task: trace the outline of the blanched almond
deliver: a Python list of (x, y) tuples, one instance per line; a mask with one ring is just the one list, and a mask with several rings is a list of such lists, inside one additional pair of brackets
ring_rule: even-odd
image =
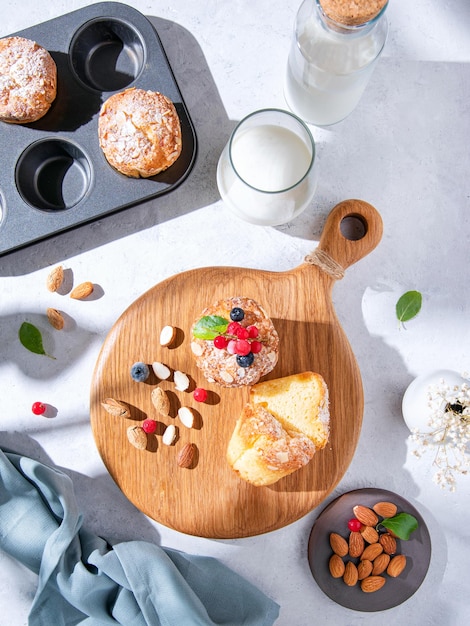
[(152, 363), (152, 368), (156, 376), (161, 380), (165, 380), (169, 378), (171, 374), (171, 370), (164, 364), (160, 362), (156, 361)]
[(174, 341), (176, 334), (176, 330), (173, 326), (167, 325), (162, 328), (160, 333), (160, 337), (159, 339), (160, 345), (166, 347), (170, 345)]
[(170, 446), (174, 443), (176, 439), (177, 433), (175, 425), (171, 424), (166, 427), (166, 428), (163, 434), (162, 439), (163, 444)]
[(185, 391), (189, 388), (190, 382), (189, 377), (181, 371), (175, 370), (173, 379), (175, 384), (175, 388), (179, 391)]
[(194, 424), (194, 420), (195, 418), (194, 413), (192, 409), (188, 407), (180, 407), (178, 410), (178, 416), (182, 424), (188, 428), (192, 428)]

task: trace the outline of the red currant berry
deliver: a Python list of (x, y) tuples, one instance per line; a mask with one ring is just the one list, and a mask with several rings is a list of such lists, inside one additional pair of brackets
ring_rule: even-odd
[(157, 423), (155, 420), (149, 419), (145, 419), (142, 424), (142, 428), (147, 434), (151, 434), (155, 432), (157, 427)]
[(227, 338), (222, 335), (219, 335), (214, 338), (214, 346), (219, 349), (225, 349), (227, 346), (228, 342)]
[(245, 328), (243, 327), (241, 327), (237, 329), (236, 334), (237, 338), (243, 340), (248, 339), (249, 335), (249, 331)]
[(251, 344), (251, 351), (255, 354), (259, 353), (261, 351), (262, 347), (262, 343), (258, 341), (252, 341)]
[(236, 353), (236, 341), (234, 340), (230, 340), (229, 342), (228, 340), (227, 349), (228, 353), (232, 355)]
[(253, 325), (251, 325), (247, 327), (247, 328), (249, 335), (250, 338), (255, 338), (258, 336), (259, 332), (257, 327)]
[(32, 406), (32, 410), (33, 414), (38, 415), (42, 415), (44, 414), (46, 410), (46, 406), (44, 403), (40, 402), (34, 402)]
[(236, 337), (237, 330), (242, 326), (237, 322), (230, 322), (227, 327), (227, 333), (230, 335), (235, 335)]
[(193, 394), (194, 399), (198, 402), (205, 402), (205, 399), (206, 401), (208, 395), (207, 391), (203, 388), (198, 388), (194, 389)]
[(237, 340), (236, 343), (235, 347), (235, 351), (237, 355), (246, 355), (250, 353), (251, 351), (251, 344), (246, 340)]
[(353, 532), (359, 532), (362, 527), (362, 523), (357, 519), (353, 518), (348, 521), (348, 529)]

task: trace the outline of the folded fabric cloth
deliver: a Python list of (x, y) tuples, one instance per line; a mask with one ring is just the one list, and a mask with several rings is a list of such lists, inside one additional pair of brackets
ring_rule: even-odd
[(128, 626), (271, 626), (278, 617), (280, 607), (255, 587), (214, 558), (189, 555), (142, 541), (123, 542), (112, 546), (103, 539), (82, 528), (82, 516), (78, 508), (71, 479), (62, 472), (25, 456), (0, 449), (0, 548), (39, 575), (38, 588), (30, 610), (29, 621), (30, 626), (102, 626), (113, 624)]

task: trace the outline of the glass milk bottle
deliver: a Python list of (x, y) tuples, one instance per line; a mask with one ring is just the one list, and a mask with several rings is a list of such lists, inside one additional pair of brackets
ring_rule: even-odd
[(293, 39), (289, 56), (284, 90), (287, 104), (292, 111), (307, 122), (319, 126), (327, 126), (341, 121), (351, 113), (359, 102), (385, 44), (388, 28), (385, 12), (388, 0), (357, 0), (353, 3), (336, 0), (304, 0), (296, 17)]

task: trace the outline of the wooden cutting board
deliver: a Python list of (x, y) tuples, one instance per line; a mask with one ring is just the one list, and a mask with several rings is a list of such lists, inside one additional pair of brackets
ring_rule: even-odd
[[(298, 267), (290, 271), (276, 272), (228, 267), (214, 267), (195, 269), (174, 276), (156, 285), (134, 302), (115, 323), (104, 343), (97, 362), (91, 388), (91, 424), (98, 449), (110, 474), (130, 501), (145, 514), (164, 525), (188, 534), (212, 538), (241, 538), (278, 529), (297, 520), (318, 505), (334, 489), (351, 462), (359, 437), (363, 413), (363, 393), (360, 373), (354, 355), (334, 311), (331, 295), (333, 286), (344, 270), (373, 250), (382, 237), (382, 220), (374, 207), (362, 201), (348, 200), (337, 205), (328, 217), (317, 249)], [(223, 297), (244, 296), (254, 299), (267, 310), (280, 336), (279, 362), (266, 380), (309, 370), (321, 373), (328, 384), (330, 397), (331, 431), (329, 443), (307, 466), (271, 486), (255, 487), (238, 478), (226, 461), (226, 448), (236, 421), (248, 396), (248, 388), (228, 389), (205, 381), (191, 354), (189, 332), (191, 325), (205, 307)], [(192, 385), (206, 388), (210, 395), (205, 403), (197, 403), (190, 392), (177, 392), (171, 378), (162, 382), (152, 374), (144, 384), (131, 380), (130, 367), (137, 361), (149, 363), (160, 361), (191, 376)], [(140, 425), (144, 418), (154, 418), (160, 422), (157, 434), (149, 436), (148, 448), (143, 451), (131, 446), (125, 433), (129, 425)], [(151, 401), (151, 392), (158, 384), (167, 392), (172, 400), (171, 416), (165, 419), (158, 415)], [(196, 443), (198, 453), (196, 466), (191, 469), (181, 469), (176, 462), (177, 453), (186, 442)], [(110, 397), (128, 404), (131, 410), (131, 419), (112, 417), (101, 407), (101, 402)], [(175, 416), (180, 405), (190, 406), (197, 411), (196, 428), (186, 429)], [(179, 439), (171, 448), (161, 443), (161, 431), (169, 422), (179, 426)], [(167, 324), (178, 328), (176, 341), (170, 348), (159, 346), (160, 329)]]

